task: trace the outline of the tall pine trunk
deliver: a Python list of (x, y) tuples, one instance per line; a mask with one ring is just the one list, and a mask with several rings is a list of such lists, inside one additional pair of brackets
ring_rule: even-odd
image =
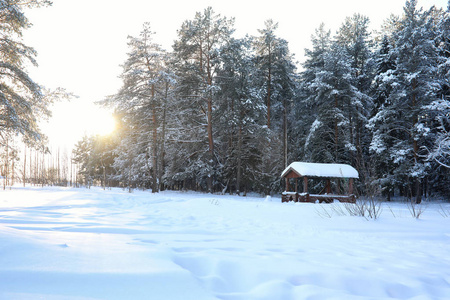
[(237, 165), (236, 184), (236, 191), (237, 195), (240, 195), (240, 190), (242, 171), (242, 127), (242, 123), (239, 124), (238, 136), (238, 140), (237, 159)]
[[(416, 113), (413, 115), (413, 119), (411, 131), (411, 136), (413, 140), (413, 146), (412, 144), (414, 156), (414, 164), (418, 164), (419, 160), (418, 151), (419, 153), (419, 147), (418, 142), (416, 138), (413, 133), (417, 123), (418, 123), (418, 117), (419, 117)], [(417, 204), (421, 203), (422, 199), (421, 181), (419, 177), (417, 176), (414, 181), (415, 181), (415, 201)], [(416, 105), (417, 107), (417, 101), (415, 91), (417, 87), (417, 82), (415, 78), (412, 82), (412, 108), (415, 112), (417, 110)]]
[(287, 102), (285, 98), (283, 101), (284, 110), (283, 113), (283, 168), (285, 168), (287, 167), (288, 157), (288, 133), (287, 114)]
[(161, 125), (162, 125), (161, 134), (161, 144), (160, 142), (161, 149), (160, 151), (161, 155), (159, 172), (158, 176), (159, 180), (159, 185), (160, 189), (164, 190), (165, 189), (162, 183), (162, 178), (165, 168), (165, 150), (166, 128), (166, 117), (167, 103), (168, 97), (169, 83), (166, 82), (165, 90), (163, 107)]
[[(335, 118), (334, 126), (335, 144), (335, 162), (339, 162), (338, 153), (339, 132), (338, 127), (338, 120), (336, 116)], [(336, 95), (334, 96), (335, 104), (334, 102), (335, 107), (336, 111), (338, 107), (338, 99)]]
[[(209, 147), (208, 154), (208, 165), (212, 168), (213, 168), (214, 156), (214, 147), (212, 129), (212, 99), (208, 97), (207, 102), (208, 106), (207, 111), (207, 123), (208, 143)], [(211, 168), (208, 174), (207, 182), (208, 186), (208, 192), (212, 193), (212, 175)]]
[(157, 150), (157, 115), (155, 100), (155, 87), (153, 83), (151, 90), (152, 96), (151, 94), (152, 102), (152, 121), (153, 125), (152, 140), (152, 164), (153, 168), (152, 189), (152, 193), (156, 193), (159, 192), (158, 181), (158, 171)]
[(25, 144), (24, 149), (24, 155), (23, 172), (23, 184), (24, 188), (26, 184), (26, 172), (27, 156), (26, 152), (27, 148)]
[(271, 83), (272, 79), (271, 60), (271, 49), (269, 44), (269, 63), (268, 72), (267, 91), (267, 126), (270, 130), (271, 124)]
[[(210, 170), (208, 173), (207, 183), (208, 187), (208, 192), (212, 194), (213, 178), (212, 170), (214, 167), (214, 145), (213, 136), (212, 113), (212, 92), (208, 90), (207, 105), (207, 124), (208, 144), (209, 148), (208, 153), (208, 163)], [(207, 55), (206, 68), (207, 66), (207, 86), (210, 87), (212, 86), (212, 74), (210, 57), (211, 56)]]

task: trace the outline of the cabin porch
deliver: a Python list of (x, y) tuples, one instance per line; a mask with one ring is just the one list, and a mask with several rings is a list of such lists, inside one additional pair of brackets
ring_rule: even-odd
[(282, 202), (287, 202), (294, 201), (292, 202), (313, 203), (317, 202), (322, 203), (331, 203), (335, 200), (342, 202), (346, 202), (355, 203), (356, 199), (355, 195), (347, 195), (325, 194), (311, 194), (307, 193), (289, 192), (282, 192)]

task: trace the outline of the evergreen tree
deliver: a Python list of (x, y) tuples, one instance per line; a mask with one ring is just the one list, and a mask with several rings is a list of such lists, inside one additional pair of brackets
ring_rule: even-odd
[(428, 152), (427, 159), (431, 162), (433, 172), (430, 176), (429, 182), (434, 186), (433, 190), (443, 195), (450, 195), (450, 188), (447, 183), (450, 179), (449, 168), (450, 170), (450, 2), (446, 11), (436, 11), (436, 25), (437, 37), (436, 42), (439, 52), (439, 62), (437, 75), (440, 81), (440, 87), (435, 100), (425, 108), (430, 111), (432, 118), (432, 122), (430, 134), (433, 140), (431, 145), (424, 146)]
[(288, 42), (275, 34), (279, 24), (270, 19), (265, 22), (265, 29), (258, 30), (260, 35), (255, 38), (254, 47), (256, 58), (257, 70), (254, 81), (256, 85), (260, 87), (259, 95), (265, 100), (266, 110), (266, 124), (267, 128), (265, 140), (260, 144), (264, 151), (260, 166), (258, 172), (259, 175), (258, 180), (263, 186), (267, 187), (267, 193), (280, 189), (278, 177), (281, 172), (288, 164), (289, 148), (289, 123), (292, 105), (297, 89), (297, 79), (296, 68), (293, 55), (289, 52)]
[(73, 156), (72, 161), (79, 166), (78, 174), (82, 176), (82, 183), (90, 187), (93, 182), (93, 169), (91, 161), (91, 153), (93, 150), (93, 138), (85, 135), (82, 140), (78, 141), (73, 150)]
[(222, 46), (230, 40), (233, 29), (234, 19), (228, 19), (215, 13), (210, 6), (202, 13), (196, 13), (194, 20), (184, 22), (178, 33), (179, 38), (174, 43), (174, 68), (179, 79), (178, 90), (178, 103), (181, 124), (178, 138), (180, 142), (179, 146), (185, 148), (180, 151), (186, 151), (186, 161), (178, 168), (179, 179), (195, 178), (196, 183), (212, 192), (215, 178), (219, 172), (218, 167), (220, 167), (216, 156), (215, 145), (215, 135), (213, 113), (217, 105), (217, 93), (218, 89), (216, 75), (222, 64), (219, 52)]
[[(388, 99), (392, 91), (391, 78), (394, 76), (396, 63), (393, 54), (393, 47), (392, 43), (387, 35), (384, 35), (378, 48), (374, 54), (374, 68), (375, 76), (370, 91), (373, 98), (373, 106), (370, 115), (369, 122), (366, 126), (372, 134), (376, 130), (372, 118), (386, 107), (389, 107)], [(369, 152), (373, 152), (378, 153), (378, 158), (373, 160), (372, 164), (375, 170), (374, 178), (377, 178), (378, 184), (380, 184), (380, 179), (384, 179), (381, 183), (383, 191), (389, 201), (394, 185), (393, 179), (386, 180), (386, 174), (392, 174), (394, 167), (387, 157), (383, 157), (384, 152), (382, 155), (383, 146), (380, 145), (378, 139), (379, 135), (374, 135), (368, 148)]]
[(366, 145), (369, 141), (365, 126), (367, 122), (373, 104), (373, 100), (369, 95), (371, 84), (373, 80), (372, 63), (372, 57), (370, 41), (370, 34), (368, 28), (369, 22), (368, 18), (359, 14), (355, 14), (351, 17), (346, 18), (337, 35), (337, 43), (345, 49), (350, 60), (352, 78), (351, 83), (354, 87), (354, 91), (351, 92), (350, 102), (346, 111), (349, 123), (349, 142), (355, 147), (355, 151), (350, 161), (359, 171), (361, 181), (365, 181), (365, 177), (368, 176), (368, 167), (365, 162), (368, 160), (368, 154), (363, 150), (367, 149)]
[[(308, 97), (306, 100), (312, 108), (314, 115), (314, 121), (309, 126), (309, 131), (305, 143), (305, 151), (307, 160), (315, 162), (331, 162), (350, 163), (352, 154), (356, 152), (356, 148), (351, 138), (351, 113), (355, 109), (352, 105), (358, 108), (360, 104), (354, 99), (357, 99), (356, 89), (353, 83), (351, 60), (345, 48), (337, 43), (332, 43), (329, 49), (323, 49), (323, 45), (329, 45), (328, 39), (329, 35), (324, 33), (323, 27), (318, 31), (320, 39), (316, 39), (320, 44), (315, 45), (317, 51), (309, 53), (314, 54), (307, 62), (311, 68), (303, 73), (303, 77), (310, 80), (302, 83), (307, 92)], [(314, 40), (312, 44), (316, 44)]]
[[(141, 178), (139, 184), (145, 186), (150, 185), (153, 192), (159, 192), (163, 170), (163, 154), (165, 150), (162, 146), (165, 139), (166, 107), (169, 86), (172, 79), (166, 65), (168, 57), (158, 44), (153, 43), (153, 33), (146, 22), (139, 37), (129, 37), (129, 44), (130, 52), (124, 65), (122, 74), (123, 86), (116, 95), (112, 96), (103, 103), (114, 107), (118, 115), (122, 117), (124, 124), (123, 130), (128, 129), (129, 133), (123, 135), (123, 151), (119, 151), (116, 167), (120, 169), (125, 167), (132, 168), (125, 172), (129, 178), (133, 172), (133, 177)], [(129, 157), (137, 158), (130, 162)], [(120, 164), (125, 160), (128, 164)], [(126, 180), (130, 183), (136, 180)]]
[(395, 181), (402, 184), (410, 196), (415, 196), (415, 201), (420, 203), (422, 192), (422, 180), (427, 174), (427, 164), (423, 158), (422, 147), (428, 143), (429, 123), (429, 113), (425, 108), (436, 96), (436, 92), (439, 87), (438, 81), (434, 80), (437, 69), (438, 53), (434, 43), (435, 35), (433, 28), (433, 21), (430, 17), (430, 11), (424, 12), (416, 8), (417, 0), (406, 1), (404, 9), (404, 14), (399, 30), (394, 34), (395, 46), (392, 54), (395, 58), (395, 70), (386, 75), (384, 81), (392, 86), (392, 90), (387, 99), (385, 104), (370, 121), (369, 125), (374, 131), (371, 149), (389, 162), (394, 168), (392, 174), (385, 174), (386, 181), (390, 182)]
[(232, 39), (221, 49), (220, 53), (223, 66), (218, 73), (218, 80), (219, 90), (218, 94), (219, 106), (216, 111), (217, 119), (217, 128), (220, 133), (217, 140), (219, 146), (220, 156), (223, 165), (222, 169), (224, 186), (226, 188), (230, 185), (234, 186), (237, 194), (253, 187), (257, 167), (261, 162), (260, 138), (267, 133), (264, 125), (265, 113), (265, 106), (261, 99), (258, 88), (254, 84), (252, 75), (256, 73), (256, 67), (253, 53), (251, 51), (252, 38)]
[(371, 112), (371, 117), (384, 106), (392, 90), (391, 85), (387, 83), (389, 76), (394, 72), (395, 68), (395, 60), (393, 56), (393, 46), (387, 35), (383, 35), (379, 48), (374, 55), (374, 69), (375, 75), (373, 84), (371, 88), (371, 92), (373, 99), (374, 104), (373, 108)]
[(277, 140), (281, 141), (283, 147), (281, 150), (283, 154), (282, 168), (287, 165), (288, 142), (288, 115), (296, 92), (298, 79), (293, 55), (290, 53), (287, 40), (277, 37), (276, 32), (279, 24), (270, 19), (265, 22), (265, 29), (258, 30), (260, 35), (255, 38), (254, 46), (255, 50), (257, 67), (256, 80), (261, 88), (260, 93), (265, 99), (267, 109), (266, 118), (267, 118), (266, 125), (273, 133)]
[(306, 59), (303, 65), (303, 70), (300, 75), (300, 84), (297, 102), (296, 100), (293, 110), (295, 117), (295, 122), (293, 126), (296, 130), (294, 134), (294, 138), (297, 142), (293, 148), (297, 150), (296, 156), (298, 160), (313, 162), (314, 159), (313, 154), (315, 146), (314, 141), (317, 141), (313, 137), (316, 129), (321, 125), (317, 119), (318, 107), (318, 103), (316, 100), (316, 95), (314, 83), (324, 68), (325, 64), (325, 58), (328, 54), (331, 48), (331, 35), (330, 31), (325, 29), (324, 23), (322, 22), (311, 37), (312, 49), (305, 49), (305, 55)]
[(44, 95), (41, 87), (28, 76), (25, 66), (27, 62), (37, 65), (35, 58), (36, 54), (34, 49), (23, 44), (21, 40), (23, 30), (27, 29), (31, 25), (23, 12), (25, 8), (42, 6), (51, 4), (50, 2), (34, 0), (30, 1), (14, 0), (2, 0), (0, 3), (0, 70), (1, 74), (0, 81), (0, 136), (7, 131), (16, 134), (22, 135), (25, 141), (29, 142), (42, 140), (42, 135), (37, 124), (39, 118), (51, 115), (47, 108), (49, 101)]

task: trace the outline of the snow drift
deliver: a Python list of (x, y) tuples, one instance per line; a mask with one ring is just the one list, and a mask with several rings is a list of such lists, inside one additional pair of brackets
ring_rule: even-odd
[(377, 221), (367, 221), (363, 218), (343, 216), (322, 217), (317, 212), (320, 204), (281, 204), (278, 198), (268, 198), (207, 195), (197, 193), (165, 192), (157, 194), (138, 191), (130, 193), (117, 189), (106, 191), (97, 189), (41, 188), (16, 188), (0, 192), (0, 299), (281, 299), (448, 299), (450, 292), (450, 218), (443, 217), (438, 210), (443, 206), (430, 203), (421, 219), (412, 219), (406, 207), (400, 204), (391, 204)]

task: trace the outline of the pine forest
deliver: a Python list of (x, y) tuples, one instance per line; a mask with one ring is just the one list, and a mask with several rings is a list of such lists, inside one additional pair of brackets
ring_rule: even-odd
[[(14, 40), (27, 25), (19, 10), (1, 10), (0, 79), (2, 174), (4, 178), (11, 172), (24, 181), (47, 184), (76, 182), (81, 185), (119, 186), (127, 189), (184, 190), (245, 195), (250, 192), (272, 195), (280, 194), (285, 187), (279, 175), (292, 161), (351, 164), (360, 173), (355, 185), (356, 196), (375, 195), (388, 199), (401, 195), (420, 203), (422, 199), (439, 197), (450, 200), (450, 9), (419, 8), (416, 0), (405, 2), (402, 15), (389, 17), (378, 31), (370, 31), (370, 19), (358, 13), (347, 17), (338, 29), (329, 29), (322, 23), (311, 35), (311, 44), (301, 63), (290, 53), (288, 41), (277, 35), (277, 21), (267, 20), (256, 36), (235, 37), (234, 18), (223, 16), (209, 7), (182, 23), (170, 52), (158, 44), (158, 34), (152, 31), (151, 23), (144, 23), (139, 36), (129, 36), (127, 57), (122, 66), (121, 83), (116, 93), (99, 100), (98, 104), (113, 110), (117, 123), (116, 131), (106, 136), (86, 136), (76, 144), (70, 159), (62, 163), (56, 150), (51, 153), (53, 179), (36, 182), (38, 171), (47, 176), (38, 163), (45, 160), (45, 140), (35, 125), (37, 118), (49, 115), (47, 107), (55, 98), (68, 97), (64, 90), (47, 91), (34, 83), (22, 69), (23, 60), (34, 62), (34, 50)], [(13, 136), (23, 136), (25, 155), (13, 155), (17, 149)], [(311, 189), (320, 191), (322, 182), (312, 184)], [(31, 5), (45, 5), (46, 1), (30, 1)]]

